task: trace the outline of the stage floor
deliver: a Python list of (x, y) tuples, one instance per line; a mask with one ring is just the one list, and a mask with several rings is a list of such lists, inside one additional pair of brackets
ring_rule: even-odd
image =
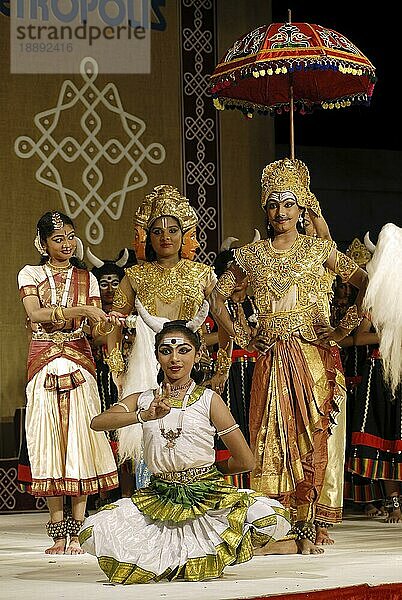
[(214, 600), (235, 599), (328, 589), (365, 583), (372, 585), (402, 582), (402, 524), (386, 524), (377, 519), (371, 521), (362, 516), (354, 514), (347, 515), (343, 524), (334, 528), (333, 533), (336, 544), (326, 549), (325, 554), (320, 556), (284, 556), (256, 557), (247, 563), (227, 568), (223, 577), (218, 580), (197, 583), (179, 582), (129, 586), (114, 585), (108, 583), (95, 558), (87, 554), (75, 557), (63, 556), (51, 557), (43, 553), (50, 540), (44, 533), (44, 524), (48, 514), (14, 514), (0, 514), (0, 599), (9, 600), (28, 598), (32, 600), (75, 599), (96, 600), (134, 598), (141, 600)]

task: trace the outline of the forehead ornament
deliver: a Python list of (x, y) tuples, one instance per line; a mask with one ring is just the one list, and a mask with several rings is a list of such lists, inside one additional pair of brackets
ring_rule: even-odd
[(180, 345), (187, 343), (185, 339), (181, 337), (166, 337), (161, 342), (160, 346), (164, 345), (168, 345), (174, 348)]

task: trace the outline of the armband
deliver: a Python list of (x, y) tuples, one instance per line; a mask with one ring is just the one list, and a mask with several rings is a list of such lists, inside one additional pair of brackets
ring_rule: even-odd
[(237, 423), (228, 428), (217, 432), (217, 434), (219, 437), (223, 437), (222, 436), (232, 432), (239, 428), (239, 426)]

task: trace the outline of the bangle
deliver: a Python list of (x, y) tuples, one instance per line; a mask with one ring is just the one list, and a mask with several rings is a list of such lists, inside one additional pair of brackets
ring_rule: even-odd
[(114, 402), (113, 406), (122, 406), (128, 414), (129, 413), (131, 412), (127, 405), (124, 402), (120, 401), (119, 401), (115, 403)]
[(102, 321), (98, 321), (95, 326), (94, 328), (94, 332), (96, 332), (100, 335), (102, 336), (106, 336), (110, 334), (114, 329), (114, 325), (112, 322), (110, 330), (106, 331), (101, 327), (102, 325)]
[(138, 422), (139, 423), (141, 424), (145, 423), (144, 418), (143, 420), (140, 414), (143, 409), (137, 409), (136, 414)]
[(65, 318), (62, 306), (58, 305), (56, 305), (52, 310), (51, 316), (51, 320), (54, 325), (64, 325), (66, 322), (66, 318)]
[(224, 435), (225, 435), (234, 431), (239, 428), (239, 426), (236, 422), (235, 424), (228, 428), (217, 432), (217, 435), (221, 437)]
[(118, 376), (125, 372), (125, 365), (123, 357), (120, 349), (117, 343), (116, 348), (113, 348), (109, 355), (105, 360), (108, 365), (111, 372)]
[(59, 305), (59, 306), (56, 307), (55, 313), (55, 317), (57, 317), (57, 323), (59, 324), (66, 323), (66, 319), (64, 314), (63, 307)]

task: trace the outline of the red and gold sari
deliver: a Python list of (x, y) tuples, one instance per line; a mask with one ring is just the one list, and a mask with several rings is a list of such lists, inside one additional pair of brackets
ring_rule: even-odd
[[(61, 330), (56, 330), (53, 324), (47, 323), (35, 330), (33, 324), (27, 364), (26, 440), (31, 474), (28, 489), (34, 496), (81, 495), (94, 494), (101, 490), (108, 490), (118, 486), (116, 464), (105, 434), (91, 430), (90, 425), (92, 419), (101, 409), (96, 380), (95, 365), (89, 344), (83, 331), (83, 319), (76, 319), (67, 322)], [(20, 271), (18, 278), (21, 299), (31, 294), (37, 296), (42, 307), (50, 306), (51, 290), (46, 272), (42, 266), (28, 266)], [(84, 270), (74, 268), (68, 295), (67, 307), (87, 304), (100, 305), (97, 283), (93, 275)], [(65, 284), (65, 272), (54, 273), (55, 288), (60, 291)], [(27, 469), (21, 479), (27, 482)]]

